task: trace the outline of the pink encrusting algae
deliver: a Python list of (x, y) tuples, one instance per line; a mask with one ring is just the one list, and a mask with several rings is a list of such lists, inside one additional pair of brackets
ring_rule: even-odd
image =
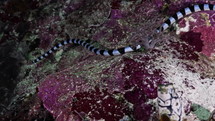
[(194, 30), (201, 33), (201, 38), (203, 42), (204, 46), (203, 45), (202, 50), (201, 52), (207, 56), (209, 57), (213, 57), (215, 53), (215, 49), (214, 51), (215, 45), (215, 37), (213, 35), (214, 31), (215, 33), (215, 28), (211, 26), (209, 27), (205, 26), (203, 27), (197, 28)]
[[(68, 72), (64, 74), (57, 74), (53, 76), (49, 76), (47, 80), (43, 81), (39, 89), (39, 97), (45, 102), (43, 102), (46, 109), (50, 111), (54, 116), (54, 117), (58, 117), (62, 112), (68, 108), (70, 108), (69, 105), (71, 105), (72, 98), (75, 93), (81, 91), (88, 91), (90, 88), (83, 79), (75, 78), (75, 76), (71, 75), (69, 77)], [(65, 104), (67, 105), (69, 106), (65, 106)], [(67, 102), (68, 101), (70, 102)]]
[[(189, 17), (186, 21), (183, 21), (183, 23), (187, 21), (190, 23), (187, 25), (183, 25), (183, 27), (189, 26), (188, 30), (190, 31), (188, 32), (183, 32), (180, 34), (181, 38), (182, 41), (186, 41), (189, 44), (194, 47), (194, 50), (200, 52), (209, 57), (212, 57), (214, 53), (214, 37), (212, 33), (214, 32), (214, 21), (213, 19), (214, 13), (210, 11), (206, 12), (202, 12), (196, 13), (190, 16)], [(179, 25), (180, 26), (180, 22)], [(180, 27), (178, 28), (180, 29)]]
[(99, 120), (100, 119), (117, 121), (121, 119), (124, 115), (128, 114), (129, 110), (129, 108), (125, 105), (123, 101), (117, 100), (113, 97), (113, 94), (108, 93), (107, 90), (101, 90), (97, 88), (94, 89), (96, 90), (91, 90), (87, 92), (83, 92), (77, 93), (74, 95), (71, 109), (73, 113), (83, 113), (93, 119)]

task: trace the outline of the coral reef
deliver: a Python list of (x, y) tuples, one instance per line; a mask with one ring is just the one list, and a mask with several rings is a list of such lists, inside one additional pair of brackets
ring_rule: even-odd
[[(166, 0), (154, 0), (150, 1), (136, 0), (58, 0), (53, 1), (21, 0), (6, 0), (0, 3), (0, 29), (0, 67), (1, 80), (0, 92), (3, 96), (0, 104), (1, 110), (0, 120), (47, 120), (66, 121), (75, 120), (79, 121), (84, 120), (104, 120), (123, 121), (133, 120), (146, 121), (159, 118), (155, 115), (157, 111), (158, 85), (168, 82), (172, 83), (175, 88), (176, 93), (180, 94), (188, 120), (200, 119), (206, 119), (213, 117), (214, 103), (215, 98), (213, 94), (215, 90), (214, 86), (215, 80), (214, 52), (215, 44), (213, 32), (214, 32), (214, 11), (200, 12), (187, 16), (179, 21), (176, 25), (163, 33), (155, 34), (155, 30), (163, 21), (168, 16), (172, 15), (179, 10), (192, 4), (199, 3), (206, 3), (202, 0), (182, 0), (178, 1)], [(29, 62), (61, 40), (68, 38), (68, 36), (72, 38), (90, 39), (99, 47), (112, 49), (134, 44), (142, 44), (146, 47), (137, 52), (124, 54), (126, 55), (111, 57), (102, 57), (89, 52), (80, 46), (72, 45), (65, 47), (52, 56), (37, 65), (30, 65)], [(152, 38), (152, 42), (147, 41), (150, 36)], [(205, 115), (199, 115), (202, 110)], [(211, 4), (215, 4), (215, 1), (210, 1)], [(196, 109), (194, 104), (198, 105)]]

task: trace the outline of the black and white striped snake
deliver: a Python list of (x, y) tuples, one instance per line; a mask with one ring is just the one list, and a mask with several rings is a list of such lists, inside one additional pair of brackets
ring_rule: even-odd
[(53, 47), (48, 51), (33, 61), (33, 63), (36, 63), (45, 58), (55, 51), (59, 48), (65, 45), (73, 43), (73, 44), (77, 44), (82, 46), (89, 50), (89, 51), (93, 52), (98, 55), (109, 56), (121, 55), (125, 53), (134, 51), (140, 49), (141, 47), (140, 45), (134, 46), (136, 47), (129, 46), (117, 49), (113, 49), (107, 50), (99, 49), (95, 47), (88, 42), (83, 40), (77, 39), (71, 39), (63, 41), (62, 42), (57, 44), (57, 45)]
[[(77, 39), (69, 39), (57, 44), (57, 45), (53, 47), (48, 51), (34, 60), (33, 63), (35, 64), (48, 56), (59, 48), (68, 44), (72, 44), (71, 43), (80, 45), (84, 47), (92, 52), (93, 52), (98, 55), (109, 56), (122, 55), (122, 54), (135, 51), (141, 48), (142, 47), (140, 44), (133, 47), (129, 46), (117, 49), (105, 50), (97, 48), (96, 48), (88, 42), (83, 40)], [(185, 8), (179, 11), (175, 14), (167, 19), (161, 26), (156, 29), (156, 33), (159, 33), (165, 31), (169, 27), (180, 19), (187, 15), (191, 14), (195, 12), (204, 11), (215, 10), (215, 5), (209, 4), (198, 4), (200, 5), (195, 5), (188, 7)]]
[[(45, 58), (55, 51), (61, 47), (71, 43), (80, 45), (84, 47), (90, 51), (93, 52), (98, 55), (109, 56), (121, 55), (125, 53), (134, 51), (139, 49), (143, 46), (139, 45), (133, 47), (129, 46), (117, 49), (105, 50), (94, 47), (92, 44), (86, 41), (78, 39), (69, 39), (57, 44), (57, 45), (53, 47), (48, 51), (33, 61), (33, 63), (36, 63)], [(200, 5), (195, 5), (188, 7), (185, 8), (179, 11), (175, 14), (167, 19), (160, 27), (156, 29), (156, 33), (159, 33), (164, 31), (169, 28), (169, 27), (180, 19), (187, 15), (191, 14), (195, 12), (204, 11), (215, 10), (215, 5), (209, 4), (198, 4)], [(169, 91), (164, 95), (158, 96), (159, 105), (158, 107), (163, 110), (166, 110), (169, 117), (170, 116), (176, 116), (175, 119), (175, 120), (180, 121), (182, 121), (182, 114), (181, 112), (183, 108), (181, 105), (177, 104), (178, 105), (174, 105), (171, 103), (168, 102), (179, 102), (175, 100), (179, 100), (180, 103), (179, 97), (174, 93), (176, 92), (173, 91)], [(168, 97), (168, 99), (165, 98)]]

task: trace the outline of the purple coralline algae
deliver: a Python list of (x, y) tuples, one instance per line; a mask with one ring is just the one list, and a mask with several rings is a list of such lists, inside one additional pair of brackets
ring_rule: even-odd
[(125, 82), (125, 89), (128, 90), (133, 90), (131, 91), (126, 91), (125, 95), (125, 99), (132, 103), (134, 105), (133, 114), (135, 119), (138, 120), (142, 120), (147, 121), (153, 112), (153, 107), (151, 104), (147, 104), (148, 100), (151, 99), (155, 99), (157, 96), (157, 85), (163, 83), (164, 79), (162, 75), (162, 71), (158, 69), (153, 69), (153, 64), (150, 64), (151, 62), (154, 58), (146, 57), (136, 57), (136, 59), (142, 60), (142, 62), (138, 62), (132, 59), (125, 58), (124, 60), (125, 65), (122, 71), (124, 77), (126, 77)]
[(213, 34), (215, 31), (214, 27), (208, 27), (204, 26), (206, 27), (201, 27), (196, 29), (197, 32), (201, 32), (202, 35), (201, 38), (203, 42), (204, 46), (203, 45), (202, 50), (201, 52), (207, 56), (209, 57), (213, 57), (215, 53), (215, 49), (214, 51), (215, 45), (215, 41), (214, 41), (215, 39), (213, 35)]
[(193, 15), (191, 15), (187, 21), (189, 21), (189, 32), (182, 32), (180, 36), (181, 36), (182, 41), (186, 41), (189, 45), (193, 46), (195, 51), (200, 52), (209, 57), (212, 57), (214, 53), (214, 37), (212, 33), (214, 32), (214, 26), (213, 28), (214, 22), (212, 16), (214, 15), (210, 12), (202, 12), (200, 13), (196, 13)]
[(88, 91), (90, 88), (86, 83), (85, 81), (79, 78), (75, 78), (75, 76), (73, 75), (67, 75), (68, 72), (64, 72), (64, 74), (58, 74), (51, 76), (47, 77), (47, 79), (46, 80), (42, 82), (41, 86), (39, 88), (39, 94), (38, 92), (39, 97), (43, 100), (43, 104), (46, 109), (52, 113), (52, 114), (56, 119), (57, 120), (64, 119), (68, 119), (70, 113), (67, 112), (71, 110), (71, 106), (73, 98), (72, 98), (75, 94), (77, 92), (83, 91)]
[[(84, 72), (87, 73), (96, 69), (98, 67), (91, 67), (90, 70), (85, 70), (83, 65), (76, 66), (73, 68), (79, 68), (80, 74), (74, 75), (76, 69), (71, 68), (49, 76), (40, 84), (39, 89), (39, 97), (43, 100), (43, 104), (45, 108), (49, 110), (57, 120), (66, 119), (64, 120), (69, 120), (69, 117), (87, 118), (86, 116), (91, 119), (101, 119), (110, 120), (108, 119), (117, 120), (122, 119), (126, 115), (134, 115), (134, 118), (140, 120), (147, 120), (151, 115), (154, 107), (150, 104), (145, 104), (151, 99), (155, 99), (157, 96), (157, 84), (163, 82), (162, 71), (154, 69), (149, 73), (147, 70), (151, 60), (147, 57), (138, 57), (136, 58), (143, 62), (137, 62), (132, 59), (124, 58), (121, 62), (111, 63), (114, 65), (101, 71), (102, 76), (97, 74), (93, 76), (100, 76), (98, 81), (94, 82), (96, 87), (93, 86), (86, 81), (90, 79), (83, 80), (85, 78), (79, 75), (85, 75)], [(127, 102), (133, 104), (133, 109), (128, 108), (128, 104), (124, 102)], [(149, 63), (148, 65), (144, 65), (144, 61)], [(108, 75), (112, 73), (112, 77)], [(133, 110), (133, 114), (132, 112), (128, 110)]]
[[(73, 114), (74, 113), (83, 113), (90, 117), (90, 118), (98, 120), (100, 119), (117, 121), (121, 119), (128, 111), (128, 107), (125, 106), (122, 101), (118, 100), (116, 100), (113, 96), (113, 94), (108, 93), (107, 90), (101, 90), (97, 88), (94, 89), (96, 90), (92, 90), (85, 92), (76, 93), (73, 98), (72, 107)], [(83, 115), (82, 119), (83, 121), (83, 117), (84, 117)]]
[[(125, 66), (123, 70), (122, 70), (124, 78), (125, 77), (127, 77), (125, 81), (126, 83), (125, 87), (129, 88), (130, 87), (135, 87), (141, 90), (145, 97), (149, 99), (153, 99), (157, 97), (157, 85), (163, 81), (164, 80), (162, 76), (162, 71), (160, 70), (154, 69), (153, 71), (153, 64), (149, 64), (151, 63), (149, 62), (153, 60), (153, 58), (145, 57), (146, 58), (142, 57), (138, 58), (139, 57), (135, 58), (143, 61), (141, 62), (137, 62), (132, 59), (125, 59)], [(152, 72), (148, 72), (148, 69), (152, 70), (150, 71)]]
[(96, 87), (95, 88), (91, 86), (83, 79), (79, 77), (76, 77), (76, 75), (70, 74), (70, 70), (65, 70), (58, 74), (54, 74), (46, 78), (41, 84), (38, 95), (43, 100), (43, 104), (45, 108), (51, 112), (56, 119), (60, 121), (60, 120), (64, 119), (65, 121), (70, 119), (71, 117), (75, 117), (80, 119), (87, 118), (86, 116), (88, 116), (92, 119), (118, 120), (122, 118), (128, 111), (128, 107), (124, 104), (126, 103), (116, 99), (115, 99), (113, 94), (109, 93), (108, 91), (104, 89), (100, 89)]
[[(214, 12), (212, 11), (202, 11), (204, 12), (199, 12), (191, 14), (192, 15), (187, 16), (188, 19), (184, 19), (184, 18), (180, 21), (179, 22), (179, 28), (177, 29), (188, 27), (188, 29), (183, 32), (183, 30), (180, 34), (182, 41), (185, 41), (194, 48), (194, 50), (202, 53), (211, 58), (214, 53), (213, 47), (214, 48), (213, 34), (211, 34), (214, 30)], [(192, 1), (180, 0), (182, 1), (171, 2), (167, 2), (169, 7), (167, 13), (168, 15), (172, 15), (181, 9), (189, 6), (195, 4), (202, 4), (206, 2), (199, 0), (198, 0), (194, 2)], [(156, 3), (158, 6), (162, 4), (164, 4), (164, 2), (157, 0)], [(210, 1), (210, 4), (214, 4), (215, 3), (214, 1)], [(185, 22), (188, 22), (187, 26), (186, 24), (185, 26)]]

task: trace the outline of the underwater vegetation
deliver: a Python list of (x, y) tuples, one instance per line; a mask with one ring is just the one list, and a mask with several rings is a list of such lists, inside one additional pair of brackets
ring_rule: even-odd
[[(215, 4), (215, 1), (191, 0), (118, 0), (26, 0), (5, 0), (0, 2), (0, 108), (0, 121), (27, 121), (35, 120), (58, 121), (90, 121), (94, 120), (117, 121), (154, 121), (163, 120), (167, 117), (174, 119), (173, 115), (177, 113), (169, 113), (170, 109), (158, 105), (158, 98), (165, 99), (171, 97), (172, 105), (171, 110), (180, 109), (182, 114), (175, 119), (179, 121), (183, 119), (189, 121), (214, 120), (215, 100), (215, 56), (215, 27), (215, 11), (204, 11), (193, 13), (180, 19), (177, 23), (164, 32), (156, 33), (156, 30), (168, 17), (173, 15), (180, 10), (195, 4)], [(78, 38), (86, 40), (90, 39), (97, 48), (114, 49), (131, 45), (144, 44), (143, 48), (135, 52), (127, 53), (123, 55), (106, 57), (94, 54), (81, 46), (71, 44), (63, 47), (39, 63), (32, 65), (31, 61), (45, 52), (58, 43), (69, 38)], [(161, 85), (170, 84), (172, 84), (171, 88), (168, 87), (160, 89)], [(176, 101), (181, 103), (183, 107), (177, 107)], [(148, 37), (152, 37), (152, 42), (148, 42)], [(164, 110), (166, 113), (160, 113)]]

